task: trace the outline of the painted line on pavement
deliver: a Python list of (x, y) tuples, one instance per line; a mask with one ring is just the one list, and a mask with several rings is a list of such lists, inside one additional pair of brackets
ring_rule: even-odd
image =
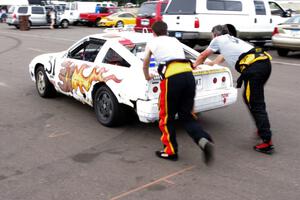
[(8, 87), (8, 85), (6, 83), (2, 82), (0, 82), (0, 86), (4, 87)]
[(49, 135), (48, 137), (50, 138), (54, 138), (67, 135), (71, 133), (68, 131), (67, 132), (61, 133), (57, 133), (55, 132)]
[(271, 61), (272, 63), (285, 65), (298, 66), (300, 66), (300, 64), (292, 63), (283, 62), (277, 61)]
[[(39, 49), (32, 48), (28, 48), (28, 50), (30, 50), (44, 53), (47, 52), (47, 51)], [(49, 52), (49, 51), (48, 50), (48, 52)]]
[(158, 179), (149, 183), (138, 187), (123, 193), (110, 199), (111, 200), (117, 200), (122, 198), (131, 194), (139, 191), (156, 184), (160, 182), (165, 181), (169, 178), (170, 178), (183, 173), (192, 169), (196, 167), (194, 166), (190, 166), (183, 169), (168, 175)]

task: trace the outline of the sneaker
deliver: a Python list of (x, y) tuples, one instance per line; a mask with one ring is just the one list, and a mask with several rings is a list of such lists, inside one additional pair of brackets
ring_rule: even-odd
[(199, 147), (203, 150), (203, 160), (206, 165), (208, 165), (212, 164), (212, 163), (214, 159), (214, 147), (213, 143), (211, 143), (208, 139), (204, 138), (201, 138), (198, 143)]
[(163, 151), (157, 151), (155, 152), (156, 156), (158, 156), (160, 158), (173, 161), (177, 161), (178, 159), (178, 155), (176, 154), (170, 155), (166, 153)]
[(262, 153), (268, 154), (272, 154), (274, 151), (274, 147), (271, 140), (268, 142), (264, 142), (253, 147), (254, 149), (255, 150)]

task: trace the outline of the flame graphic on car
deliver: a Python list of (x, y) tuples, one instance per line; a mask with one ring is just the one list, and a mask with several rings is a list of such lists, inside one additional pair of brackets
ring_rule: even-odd
[[(123, 80), (118, 79), (115, 75), (112, 75), (104, 76), (104, 73), (108, 72), (107, 68), (97, 66), (93, 68), (93, 69), (86, 77), (84, 74), (84, 70), (91, 67), (88, 65), (84, 64), (79, 67), (73, 63), (69, 62), (63, 64), (64, 68), (61, 70), (61, 74), (63, 74), (66, 76), (60, 76), (60, 80), (64, 83), (63, 84), (59, 84), (60, 88), (64, 91), (66, 92), (70, 92), (74, 89), (75, 90), (79, 89), (82, 94), (90, 90), (93, 81), (98, 82), (106, 82), (110, 80), (112, 80), (117, 83), (119, 83)], [(61, 87), (66, 85), (70, 87)]]

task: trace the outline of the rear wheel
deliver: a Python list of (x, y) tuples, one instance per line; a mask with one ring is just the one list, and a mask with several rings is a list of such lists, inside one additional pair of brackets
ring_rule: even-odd
[(43, 66), (39, 66), (36, 71), (35, 75), (36, 83), (36, 88), (40, 96), (44, 98), (54, 97), (56, 95), (56, 91), (54, 87), (50, 82), (46, 74)]
[(122, 21), (118, 21), (115, 26), (118, 28), (120, 28), (124, 27), (124, 23)]
[(108, 127), (112, 127), (118, 125), (119, 125), (120, 122), (122, 117), (122, 110), (120, 105), (117, 99), (110, 89), (107, 86), (103, 85), (96, 92), (94, 98), (94, 108), (96, 115), (98, 121), (103, 125)]
[(278, 55), (283, 57), (287, 56), (289, 51), (285, 49), (277, 49), (277, 51)]

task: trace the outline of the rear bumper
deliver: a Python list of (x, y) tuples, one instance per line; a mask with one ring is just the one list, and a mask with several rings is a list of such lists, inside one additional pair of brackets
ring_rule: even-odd
[[(223, 89), (206, 92), (202, 92), (195, 97), (194, 108), (194, 112), (197, 113), (204, 111), (210, 110), (227, 106), (236, 102), (237, 98), (237, 89), (232, 87), (232, 88), (227, 89)], [(156, 122), (159, 118), (158, 103), (158, 99), (154, 99), (156, 100), (142, 101), (144, 100), (138, 100), (136, 106), (137, 104), (137, 114), (139, 118), (140, 121), (147, 123)]]
[(274, 47), (279, 48), (291, 50), (295, 50), (296, 51), (300, 50), (300, 38), (284, 37), (279, 37), (273, 36), (272, 39), (272, 43)]
[(175, 37), (181, 40), (194, 40), (205, 39), (209, 39), (207, 40), (211, 39), (210, 33), (191, 32), (179, 31), (168, 31), (169, 35), (170, 36)]

